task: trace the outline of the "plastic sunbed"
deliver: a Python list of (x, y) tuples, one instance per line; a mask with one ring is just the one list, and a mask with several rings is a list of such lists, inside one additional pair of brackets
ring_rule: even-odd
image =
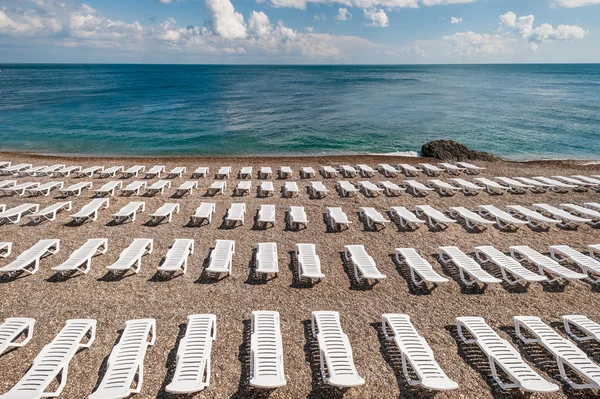
[(588, 277), (588, 274), (578, 273), (573, 271), (561, 265), (551, 258), (541, 254), (527, 246), (510, 246), (510, 255), (518, 261), (528, 261), (537, 267), (541, 275), (548, 274), (554, 278), (549, 278), (548, 282), (554, 282), (561, 279), (568, 281), (580, 280)]
[(195, 212), (191, 217), (191, 223), (201, 225), (204, 220), (207, 220), (209, 225), (212, 221), (212, 216), (215, 212), (216, 206), (214, 203), (201, 203), (199, 207), (197, 208)]
[(369, 177), (373, 177), (376, 171), (374, 169), (367, 165), (363, 164), (359, 164), (356, 166), (359, 171), (360, 175), (364, 178)]
[(417, 216), (423, 216), (427, 217), (427, 221), (429, 226), (433, 229), (443, 229), (448, 228), (451, 223), (456, 223), (456, 220), (449, 218), (441, 212), (432, 207), (428, 205), (419, 205), (415, 207), (415, 212)]
[(346, 245), (344, 248), (344, 256), (347, 262), (351, 262), (353, 264), (355, 280), (360, 283), (364, 280), (369, 280), (369, 279), (378, 281), (386, 278), (386, 276), (378, 270), (374, 260), (366, 251), (363, 245)]
[(130, 196), (134, 195), (139, 196), (142, 189), (146, 189), (147, 185), (148, 184), (144, 181), (134, 181), (130, 183), (125, 187), (120, 188), (121, 194)]
[(486, 168), (474, 165), (470, 163), (464, 162), (455, 162), (455, 164), (466, 169), (466, 173), (469, 174), (479, 174), (480, 172), (481, 171), (486, 169)]
[(296, 244), (295, 251), (298, 269), (298, 275), (300, 279), (321, 279), (326, 276), (321, 271), (321, 264), (319, 256), (316, 253), (316, 248), (314, 244)]
[(433, 177), (438, 176), (444, 172), (444, 169), (442, 169), (434, 165), (427, 163), (421, 163), (419, 164), (423, 169), (423, 170), (428, 176)]
[(429, 180), (428, 181), (428, 186), (432, 187), (437, 189), (441, 195), (451, 196), (455, 194), (459, 191), (461, 191), (461, 188), (459, 187), (454, 186), (444, 181), (437, 179), (431, 179)]
[(430, 187), (428, 187), (422, 183), (414, 180), (403, 180), (401, 184), (402, 186), (406, 188), (414, 194), (412, 195), (419, 196), (426, 196), (430, 191), (434, 191), (434, 189)]
[(137, 178), (140, 172), (144, 172), (145, 170), (145, 166), (141, 165), (135, 165), (131, 167), (130, 167), (122, 172), (123, 179), (124, 178), (135, 177)]
[(242, 226), (244, 223), (244, 219), (246, 211), (246, 204), (242, 203), (232, 203), (226, 214), (225, 221), (228, 224), (232, 227), (236, 226), (239, 222)]
[(17, 258), (7, 265), (0, 268), (0, 274), (7, 274), (10, 276), (19, 273), (24, 272), (31, 275), (38, 271), (41, 258), (47, 255), (52, 255), (57, 253), (60, 249), (60, 239), (44, 239), (39, 241), (31, 247), (20, 254)]
[(503, 278), (508, 284), (512, 285), (521, 283), (528, 284), (536, 282), (543, 282), (548, 280), (546, 276), (537, 274), (522, 266), (518, 261), (498, 250), (492, 246), (479, 246), (475, 248), (475, 256), (480, 263), (492, 263), (500, 268)]
[(99, 238), (95, 239), (89, 239), (80, 247), (72, 253), (66, 261), (51, 269), (63, 274), (78, 271), (86, 275), (90, 270), (92, 258), (97, 255), (106, 253), (107, 249), (107, 238)]
[(516, 218), (510, 214), (494, 206), (490, 205), (478, 205), (478, 211), (481, 216), (491, 217), (495, 219), (497, 224), (500, 229), (509, 229), (513, 228), (517, 229), (520, 225), (524, 225), (529, 222)]
[(286, 385), (283, 356), (282, 339), (280, 328), (279, 313), (274, 311), (253, 311), (251, 319), (250, 370), (249, 385), (256, 388), (272, 389)]
[(365, 196), (370, 197), (374, 197), (379, 195), (386, 190), (383, 190), (385, 189), (379, 187), (373, 183), (369, 181), (361, 181), (357, 182), (358, 187), (362, 190)]
[(243, 178), (247, 178), (251, 179), (252, 177), (253, 168), (250, 166), (246, 167), (242, 167), (238, 173), (238, 178), (242, 179)]
[(144, 177), (145, 179), (156, 178), (160, 178), (161, 173), (165, 173), (165, 166), (163, 165), (155, 165), (145, 172), (145, 176)]
[[(432, 266), (426, 259), (422, 258), (414, 248), (396, 248), (394, 251), (396, 260), (400, 265), (404, 263), (409, 267), (412, 282), (417, 286), (429, 283), (436, 285), (442, 283), (448, 283), (448, 279), (440, 275), (434, 270)], [(416, 278), (418, 274), (419, 279)]]
[(359, 207), (359, 213), (360, 217), (364, 222), (368, 229), (376, 229), (380, 226), (385, 227), (385, 224), (390, 222), (389, 220), (385, 219), (383, 215), (374, 208), (370, 207)]
[(193, 189), (197, 189), (198, 187), (198, 182), (196, 181), (184, 181), (176, 190), (176, 194), (181, 197), (187, 194), (191, 195), (193, 193)]
[(260, 168), (258, 174), (259, 179), (265, 179), (272, 178), (273, 173), (271, 167), (266, 167), (264, 166)]
[(252, 182), (250, 181), (239, 181), (237, 185), (234, 190), (234, 195), (238, 195), (242, 196), (245, 194), (250, 194), (250, 191), (252, 187)]
[(506, 209), (508, 213), (514, 216), (524, 217), (527, 221), (530, 226), (534, 228), (538, 228), (549, 227), (556, 224), (560, 223), (560, 220), (549, 218), (535, 211), (531, 210), (519, 205), (507, 205)]
[(424, 220), (417, 218), (415, 214), (411, 212), (406, 208), (402, 206), (391, 206), (390, 209), (390, 215), (392, 220), (396, 223), (400, 225), (403, 229), (410, 228), (418, 228), (420, 224), (426, 223)]
[(39, 209), (39, 204), (28, 203), (24, 203), (12, 208), (6, 209), (0, 213), (0, 224), (10, 223), (14, 224), (19, 223), (23, 216), (28, 214), (37, 212)]
[(176, 239), (166, 254), (164, 262), (157, 268), (158, 273), (169, 274), (181, 271), (184, 275), (187, 271), (188, 257), (194, 253), (194, 239)]
[(413, 177), (419, 175), (419, 173), (423, 172), (423, 169), (417, 167), (413, 165), (407, 164), (398, 164), (398, 169), (402, 171), (407, 177)]
[(34, 223), (40, 223), (43, 221), (52, 221), (56, 219), (58, 212), (63, 211), (71, 211), (72, 207), (72, 201), (66, 201), (64, 202), (57, 202), (41, 210), (28, 215), (26, 216)]
[(204, 167), (200, 166), (202, 167), (197, 167), (196, 169), (192, 174), (191, 178), (198, 178), (202, 177), (203, 178), (207, 178), (209, 172), (209, 168), (208, 167)]
[(348, 197), (352, 195), (357, 195), (355, 194), (359, 192), (359, 189), (355, 187), (352, 183), (348, 181), (343, 180), (336, 183), (336, 187), (341, 196)]
[(450, 207), (449, 210), (451, 216), (457, 219), (461, 218), (464, 219), (466, 227), (469, 229), (479, 229), (486, 228), (486, 226), (494, 224), (494, 221), (489, 220), (484, 218), (478, 214), (466, 208), (462, 207)]
[(174, 168), (167, 173), (167, 178), (171, 179), (178, 178), (182, 178), (183, 174), (186, 172), (187, 168), (182, 166), (178, 166)]
[(91, 183), (93, 182), (78, 182), (66, 188), (59, 189), (59, 190), (65, 197), (68, 196), (72, 195), (76, 196), (80, 196), (83, 190), (88, 189), (92, 189), (93, 184)]
[(116, 189), (120, 189), (122, 186), (122, 181), (110, 181), (98, 189), (94, 190), (96, 194), (96, 195), (101, 196), (107, 195), (112, 196), (114, 196)]
[(130, 202), (119, 210), (117, 213), (112, 214), (113, 220), (116, 223), (120, 224), (126, 221), (130, 221), (131, 222), (135, 221), (137, 214), (145, 211), (145, 202), (141, 201), (134, 201)]
[(288, 212), (288, 224), (291, 229), (300, 229), (300, 225), (307, 229), (308, 225), (308, 220), (303, 206), (290, 206)]
[[(457, 247), (451, 246), (439, 247), (439, 257), (441, 262), (445, 264), (452, 263), (458, 268), (461, 280), (465, 285), (469, 286), (473, 284), (482, 284), (485, 286), (491, 283), (501, 283), (501, 280), (494, 277), (482, 269), (480, 265), (474, 260), (468, 256)], [(465, 278), (467, 274), (471, 278), (469, 279)]]
[(140, 270), (142, 257), (147, 254), (151, 254), (153, 249), (153, 239), (145, 238), (136, 238), (130, 245), (121, 252), (117, 261), (107, 267), (108, 270), (112, 272), (126, 272), (130, 270), (137, 274)]
[(327, 195), (329, 191), (322, 182), (318, 181), (312, 181), (314, 182), (310, 182), (310, 189), (311, 197), (314, 198), (323, 198)]
[(160, 223), (161, 221), (165, 220), (169, 223), (171, 223), (174, 213), (179, 213), (180, 207), (180, 203), (166, 203), (159, 207), (156, 211), (149, 215), (151, 218), (151, 223), (156, 225)]
[(224, 192), (226, 188), (226, 181), (215, 181), (210, 185), (206, 192), (210, 195), (215, 195), (218, 193), (224, 195)]
[(584, 254), (566, 245), (554, 245), (549, 247), (550, 249), (550, 254), (553, 259), (560, 263), (571, 262), (580, 267), (583, 273), (588, 275), (588, 279), (594, 283), (600, 283), (600, 261)]
[(99, 176), (102, 178), (115, 177), (117, 173), (125, 171), (123, 166), (113, 166), (106, 169), (101, 170), (103, 171), (98, 171)]
[(326, 213), (327, 221), (330, 228), (334, 231), (341, 231), (345, 226), (346, 230), (352, 222), (348, 218), (346, 214), (341, 207), (326, 207)]
[(403, 191), (407, 190), (405, 188), (401, 187), (396, 184), (389, 181), (380, 181), (377, 185), (384, 190), (385, 194), (390, 197), (400, 195)]
[(279, 270), (277, 250), (277, 246), (276, 243), (257, 243), (256, 259), (256, 263), (255, 272), (258, 273), (263, 274), (274, 273), (277, 277)]
[(207, 273), (217, 273), (215, 274), (225, 273), (230, 276), (232, 272), (232, 260), (235, 253), (235, 241), (229, 240), (216, 240), (215, 245), (211, 252), (210, 257), (209, 266), (205, 269)]
[(98, 216), (98, 211), (101, 209), (105, 209), (109, 207), (109, 198), (96, 198), (91, 201), (83, 207), (76, 213), (71, 215), (70, 216), (75, 223), (82, 223), (88, 220), (95, 221)]
[(557, 226), (568, 228), (574, 228), (582, 224), (589, 223), (593, 221), (587, 218), (583, 218), (572, 214), (562, 209), (546, 204), (533, 204), (532, 207), (534, 209), (546, 216), (551, 216), (560, 221)]
[(158, 180), (158, 181), (154, 183), (146, 188), (146, 195), (152, 196), (158, 193), (160, 193), (160, 195), (163, 195), (166, 188), (170, 188), (171, 186), (171, 181), (167, 180)]
[(502, 194), (507, 191), (508, 191), (512, 188), (509, 186), (502, 185), (495, 181), (486, 178), (478, 177), (473, 179), (474, 182), (485, 186), (486, 190), (489, 194)]
[(324, 178), (332, 178), (337, 177), (338, 171), (334, 168), (330, 166), (322, 166), (321, 169), (321, 174), (322, 174)]
[[(6, 318), (0, 326), (0, 355), (9, 348), (17, 348), (25, 346), (33, 337), (34, 331), (35, 319), (31, 318)], [(17, 339), (22, 336), (22, 339)]]
[(271, 224), (274, 228), (275, 222), (275, 209), (276, 209), (274, 205), (270, 205), (262, 204), (259, 209), (256, 221), (259, 227), (265, 227)]

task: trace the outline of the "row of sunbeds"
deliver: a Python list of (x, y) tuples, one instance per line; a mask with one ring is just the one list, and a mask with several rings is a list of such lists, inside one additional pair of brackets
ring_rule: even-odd
[[(600, 389), (600, 366), (592, 361), (574, 342), (593, 340), (600, 342), (600, 325), (584, 315), (566, 315), (561, 318), (570, 341), (536, 316), (514, 316), (513, 321), (517, 337), (525, 344), (539, 344), (555, 358), (562, 379), (574, 389)], [(60, 395), (66, 384), (70, 360), (82, 349), (89, 349), (96, 339), (96, 319), (70, 319), (50, 343), (43, 348), (21, 380), (0, 398), (8, 399), (37, 398)], [(518, 389), (528, 392), (548, 393), (559, 391), (558, 385), (545, 379), (524, 360), (518, 350), (489, 326), (483, 317), (457, 317), (456, 322), (458, 336), (464, 345), (476, 345), (487, 356), (493, 379), (501, 389)], [(156, 338), (156, 319), (135, 319), (127, 321), (119, 342), (112, 349), (103, 378), (89, 399), (121, 399), (141, 392), (143, 387), (144, 358), (149, 347), (154, 345)], [(392, 354), (400, 353), (402, 363), (402, 373), (408, 384), (433, 391), (457, 390), (458, 384), (447, 376), (436, 360), (427, 340), (421, 336), (406, 314), (384, 313), (382, 317), (381, 330), (386, 340), (393, 342)], [(188, 316), (186, 332), (178, 346), (175, 372), (165, 391), (174, 394), (193, 394), (210, 386), (212, 345), (216, 338), (216, 316), (212, 314), (195, 314)], [(322, 382), (331, 386), (344, 389), (358, 387), (365, 384), (354, 363), (351, 344), (341, 325), (339, 313), (334, 311), (314, 311), (311, 315), (311, 331), (319, 352), (319, 364)], [(274, 311), (253, 311), (251, 317), (251, 333), (249, 353), (249, 385), (255, 388), (272, 390), (286, 385), (283, 348), (279, 313)], [(9, 348), (22, 347), (33, 339), (35, 320), (31, 318), (8, 318), (0, 326), (0, 354)], [(61, 382), (52, 392), (47, 390), (55, 378)], [(573, 372), (582, 382), (570, 379)], [(24, 335), (24, 340), (16, 340)]]

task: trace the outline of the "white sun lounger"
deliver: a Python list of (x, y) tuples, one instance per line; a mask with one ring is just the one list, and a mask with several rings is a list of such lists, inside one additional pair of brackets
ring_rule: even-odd
[(9, 256), (12, 252), (12, 242), (0, 242), (0, 256), (1, 258), (5, 258)]
[(552, 176), (552, 179), (557, 180), (558, 180), (569, 185), (572, 185), (577, 186), (573, 189), (575, 190), (580, 191), (586, 191), (590, 188), (592, 188), (598, 186), (597, 184), (593, 184), (570, 177), (563, 176), (557, 175), (559, 176)]
[(549, 227), (552, 225), (560, 223), (560, 220), (549, 218), (537, 212), (524, 207), (519, 205), (507, 205), (506, 209), (509, 214), (514, 215), (525, 218), (530, 226), (534, 228), (538, 228)]
[(600, 212), (586, 207), (574, 204), (560, 204), (559, 206), (563, 209), (571, 213), (581, 217), (586, 218), (591, 220), (590, 224), (593, 226), (600, 226)]
[(157, 269), (158, 272), (168, 274), (180, 271), (184, 274), (187, 272), (188, 257), (194, 253), (194, 239), (176, 239), (166, 254), (164, 262)]
[(48, 176), (52, 175), (55, 171), (65, 168), (67, 166), (64, 164), (53, 164), (55, 165), (48, 166), (36, 172), (34, 175), (41, 176)]
[(266, 197), (274, 194), (274, 186), (272, 181), (262, 181), (259, 186), (259, 195)]
[[(426, 389), (437, 391), (453, 390), (458, 388), (458, 384), (449, 378), (441, 368), (435, 359), (431, 348), (425, 339), (419, 334), (414, 326), (411, 322), (409, 316), (405, 314), (389, 314), (382, 314), (382, 321), (381, 328), (386, 339), (394, 342), (401, 354), (403, 373), (407, 383), (411, 386), (420, 386)], [(413, 379), (409, 371), (409, 366), (417, 378)]]
[(272, 178), (273, 173), (271, 167), (266, 167), (264, 166), (260, 168), (258, 174), (259, 179), (267, 179)]
[(595, 210), (600, 211), (600, 203), (594, 202), (586, 202), (588, 203), (584, 203), (584, 206), (590, 209), (591, 209)]
[(98, 172), (101, 178), (115, 177), (117, 173), (125, 171), (123, 166), (113, 166)]
[(184, 181), (176, 190), (176, 194), (181, 197), (187, 194), (191, 194), (193, 193), (193, 189), (197, 189), (198, 187), (198, 182), (196, 181)]
[(344, 256), (347, 262), (351, 262), (353, 265), (355, 278), (358, 283), (370, 279), (378, 281), (386, 278), (386, 276), (379, 271), (374, 260), (366, 251), (363, 245), (346, 245), (344, 248)]
[(588, 274), (578, 273), (573, 271), (559, 264), (558, 262), (547, 256), (543, 255), (527, 246), (511, 246), (509, 248), (511, 256), (520, 262), (527, 261), (531, 263), (537, 267), (541, 275), (545, 275), (547, 274), (554, 277), (548, 279), (549, 282), (554, 282), (560, 279), (571, 281), (588, 278)]
[(386, 177), (396, 177), (399, 172), (399, 171), (390, 165), (388, 164), (378, 164), (377, 169)]
[(0, 170), (2, 170), (3, 169), (11, 166), (11, 162), (9, 161), (0, 161)]
[(503, 278), (508, 284), (512, 285), (524, 282), (526, 284), (547, 281), (547, 277), (542, 275), (537, 274), (522, 266), (518, 261), (498, 250), (492, 246), (479, 246), (475, 248), (475, 256), (480, 263), (492, 263), (500, 268)]
[(153, 249), (153, 239), (145, 238), (137, 238), (126, 248), (121, 253), (115, 262), (106, 268), (112, 272), (124, 272), (131, 270), (136, 274), (140, 271), (142, 257), (147, 254), (151, 254)]
[[(6, 318), (0, 326), (0, 356), (7, 348), (17, 348), (25, 346), (33, 337), (34, 331), (35, 319), (31, 318)], [(24, 338), (19, 341), (18, 338), (22, 336)]]
[(32, 166), (28, 168), (13, 172), (13, 175), (22, 176), (20, 177), (29, 176), (34, 176), (39, 172), (47, 167), (46, 165), (42, 165), (38, 166)]
[(35, 186), (24, 190), (30, 194), (30, 196), (34, 196), (39, 195), (48, 196), (53, 190), (58, 189), (62, 189), (65, 183), (61, 181), (53, 181), (49, 182)]
[(40, 185), (40, 183), (36, 182), (26, 182), (7, 187), (5, 187), (0, 190), (2, 190), (4, 194), (17, 195), (23, 196), (24, 195), (26, 190), (36, 187)]
[(141, 165), (135, 165), (131, 167), (130, 167), (122, 172), (123, 179), (124, 178), (135, 177), (137, 178), (140, 172), (144, 172), (145, 170), (145, 166)]
[(420, 182), (413, 180), (403, 180), (401, 184), (404, 187), (412, 191), (413, 195), (418, 196), (426, 196), (430, 191), (434, 191), (434, 189), (430, 187), (428, 187)]
[[(457, 247), (451, 246), (439, 247), (439, 257), (441, 262), (445, 264), (449, 262), (453, 263), (459, 270), (460, 277), (464, 284), (468, 286), (479, 283), (486, 285), (492, 283), (501, 283), (501, 280), (494, 277), (482, 269), (480, 265), (475, 260), (468, 256)], [(467, 280), (465, 273), (471, 278)]]
[(10, 223), (14, 224), (19, 223), (23, 216), (28, 214), (37, 212), (39, 209), (39, 204), (25, 203), (12, 208), (7, 209), (1, 212), (0, 213), (0, 224)]
[(478, 177), (472, 180), (477, 183), (485, 186), (486, 190), (489, 194), (502, 194), (507, 191), (511, 190), (511, 187), (502, 185), (495, 181), (486, 178)]
[(600, 179), (593, 178), (588, 176), (580, 175), (573, 175), (571, 177), (580, 181), (586, 184), (591, 188), (597, 190), (600, 186)]
[(476, 195), (481, 191), (485, 189), (485, 187), (480, 186), (461, 178), (451, 178), (450, 181), (451, 182), (460, 186), (462, 190), (465, 195)]
[(207, 178), (209, 171), (209, 167), (197, 167), (195, 171), (192, 174), (191, 178), (198, 178), (202, 177), (203, 178)]
[(504, 229), (517, 228), (521, 225), (527, 224), (528, 222), (516, 218), (510, 214), (494, 206), (490, 205), (478, 205), (478, 211), (481, 216), (485, 216), (495, 218), (497, 224), (500, 229)]
[(299, 196), (299, 190), (298, 186), (296, 182), (285, 182), (283, 187), (284, 195), (287, 197)]
[(191, 223), (201, 225), (204, 220), (207, 220), (209, 225), (212, 221), (212, 217), (216, 209), (216, 205), (213, 203), (201, 203), (199, 207), (197, 208), (195, 212), (191, 217)]
[(33, 166), (31, 165), (33, 164), (26, 163), (23, 163), (19, 164), (10, 166), (6, 166), (0, 170), (0, 172), (4, 175), (14, 174), (15, 173), (21, 170), (27, 169)]
[(238, 173), (238, 178), (242, 179), (243, 178), (247, 178), (251, 179), (252, 177), (253, 168), (250, 166), (248, 167), (242, 167), (240, 171)]
[(438, 176), (444, 172), (444, 169), (442, 169), (434, 165), (427, 163), (421, 163), (419, 164), (423, 169), (423, 170), (428, 176), (433, 177)]
[(484, 218), (478, 214), (470, 210), (463, 207), (450, 207), (449, 210), (451, 216), (457, 219), (463, 218), (468, 229), (484, 229), (487, 225), (491, 225), (495, 224), (495, 222)]
[(374, 208), (370, 207), (359, 207), (359, 213), (360, 217), (364, 222), (368, 229), (375, 229), (379, 226), (385, 227), (385, 224), (390, 222), (389, 220), (385, 219), (383, 215)]
[(245, 203), (232, 203), (228, 210), (225, 218), (225, 222), (232, 227), (236, 226), (238, 222), (242, 225), (244, 224), (244, 219), (246, 211), (246, 207)]
[(216, 179), (222, 179), (229, 178), (231, 174), (231, 169), (233, 169), (229, 166), (225, 167), (220, 167), (216, 173), (215, 176)]
[(562, 209), (546, 204), (533, 204), (532, 207), (534, 209), (546, 216), (551, 216), (560, 221), (557, 226), (563, 227), (567, 227), (571, 228), (576, 227), (581, 224), (590, 223), (593, 221), (587, 218), (583, 218), (572, 214)]
[(425, 223), (425, 221), (416, 217), (416, 215), (411, 212), (406, 208), (402, 206), (391, 206), (390, 211), (391, 219), (401, 227), (405, 229), (408, 228), (418, 228), (420, 223), (421, 224)]
[(92, 167), (88, 167), (74, 173), (79, 177), (87, 177), (92, 178), (95, 174), (103, 172), (104, 168), (104, 166), (90, 166)]
[(151, 223), (156, 225), (157, 224), (164, 220), (167, 220), (167, 224), (171, 222), (174, 213), (179, 213), (180, 207), (180, 203), (165, 203), (160, 207), (153, 213), (149, 215), (151, 218)]
[(214, 181), (209, 187), (207, 191), (208, 195), (215, 195), (219, 193), (223, 195), (226, 188), (226, 181)]
[(341, 388), (348, 388), (360, 386), (365, 384), (365, 380), (359, 375), (355, 367), (350, 342), (347, 336), (343, 331), (341, 326), (338, 312), (326, 311), (316, 311), (312, 312), (311, 323), (311, 328), (313, 336), (318, 341), (321, 372), (321, 376), (324, 383)]
[(361, 177), (365, 178), (374, 176), (376, 171), (372, 168), (369, 166), (365, 164), (359, 164), (356, 166), (360, 173)]
[(307, 229), (308, 220), (303, 206), (290, 206), (288, 212), (288, 224), (291, 229), (300, 229), (300, 225)]
[[(80, 349), (90, 347), (95, 340), (96, 326), (96, 320), (88, 319), (71, 319), (66, 321), (65, 325), (52, 341), (43, 348), (35, 358), (31, 366), (17, 384), (8, 392), (0, 397), (4, 399), (23, 399), (27, 398), (36, 399), (46, 397), (59, 397), (67, 382), (69, 364), (71, 360)], [(46, 391), (50, 385), (57, 387), (51, 392)]]
[(340, 171), (344, 177), (349, 178), (351, 178), (357, 176), (358, 172), (359, 171), (352, 166), (350, 165), (345, 164), (347, 165), (340, 165)]
[(76, 196), (80, 196), (83, 190), (86, 189), (91, 189), (92, 187), (92, 182), (78, 182), (66, 188), (62, 188), (58, 190), (66, 197), (72, 195)]
[(357, 181), (358, 188), (362, 190), (365, 196), (370, 197), (374, 197), (379, 195), (386, 190), (383, 190), (385, 189), (379, 187), (373, 183), (369, 181), (359, 181), (358, 183)]
[[(143, 385), (144, 367), (144, 360), (148, 347), (154, 345), (156, 337), (156, 319), (135, 319), (126, 321), (125, 328), (118, 343), (114, 346), (108, 359), (106, 372), (96, 391), (89, 396), (89, 399), (118, 399), (127, 398), (132, 394), (140, 393)], [(135, 384), (135, 388), (132, 388), (136, 374), (138, 378)]]
[(67, 201), (63, 202), (58, 202), (51, 205), (41, 210), (26, 216), (34, 223), (39, 223), (43, 221), (52, 221), (56, 219), (58, 212), (63, 211), (71, 211), (72, 207), (72, 201)]
[(158, 180), (158, 181), (154, 183), (146, 188), (146, 195), (152, 196), (160, 192), (160, 196), (164, 194), (164, 190), (171, 187), (171, 181), (167, 180)]
[(330, 166), (322, 166), (320, 171), (324, 178), (332, 178), (337, 177), (338, 171), (334, 168)]
[(121, 189), (122, 185), (122, 181), (112, 181), (108, 182), (98, 189), (94, 190), (94, 191), (98, 196), (102, 196), (106, 195), (110, 196), (114, 196), (116, 189)]
[[(458, 317), (456, 320), (459, 338), (466, 344), (476, 343), (487, 357), (490, 365), (492, 376), (501, 389), (505, 389), (518, 388), (526, 391), (535, 392), (554, 392), (559, 390), (558, 386), (546, 380), (530, 367), (522, 358), (518, 351), (504, 339), (499, 336), (485, 321), (482, 317)], [(503, 381), (498, 374), (497, 367), (499, 367), (510, 380), (507, 382)], [(464, 335), (466, 330), (472, 338), (468, 338)]]
[(232, 260), (235, 253), (235, 241), (229, 240), (216, 240), (215, 245), (211, 252), (210, 257), (209, 266), (205, 270), (206, 272), (219, 274), (222, 273), (227, 273), (227, 275), (231, 275), (232, 271)]
[(142, 189), (146, 189), (147, 185), (148, 184), (144, 181), (134, 181), (130, 183), (125, 187), (121, 187), (120, 190), (122, 195), (132, 196), (134, 195), (139, 196)]
[(119, 210), (118, 212), (111, 215), (113, 218), (114, 223), (120, 224), (126, 221), (130, 221), (131, 222), (135, 221), (137, 214), (145, 211), (145, 201), (134, 201), (130, 202)]
[(450, 175), (461, 175), (459, 174), (463, 172), (467, 169), (464, 167), (458, 166), (454, 164), (448, 163), (438, 163), (438, 167), (443, 169)]
[(451, 196), (455, 194), (459, 191), (461, 191), (461, 188), (459, 187), (454, 186), (444, 181), (437, 179), (432, 179), (428, 180), (428, 186), (429, 186), (433, 188), (437, 188), (438, 192), (442, 195)]
[(52, 255), (56, 253), (60, 250), (60, 239), (44, 239), (39, 241), (31, 247), (20, 254), (17, 258), (7, 265), (0, 268), (0, 274), (5, 274), (12, 275), (16, 273), (24, 272), (32, 275), (38, 271), (41, 258), (47, 255)]
[(542, 193), (546, 192), (547, 189), (552, 188), (552, 185), (536, 180), (530, 178), (520, 177), (515, 177), (514, 179), (519, 181), (531, 187), (529, 187), (532, 192)]
[(357, 195), (355, 194), (359, 192), (359, 189), (355, 187), (352, 183), (348, 181), (343, 180), (341, 181), (337, 181), (336, 184), (336, 188), (340, 194), (341, 196), (348, 197), (352, 195)]
[[(595, 283), (600, 283), (600, 262), (592, 257), (586, 255), (566, 245), (554, 245), (549, 247), (550, 249), (550, 254), (553, 259), (560, 263), (571, 262), (580, 267), (583, 273), (588, 275), (588, 279)], [(595, 278), (591, 276), (596, 276)]]
[(292, 169), (288, 166), (280, 166), (278, 172), (279, 177), (283, 179), (290, 177), (292, 177), (293, 173)]
[(70, 215), (75, 223), (82, 223), (88, 220), (94, 221), (97, 220), (98, 214), (99, 209), (105, 209), (109, 207), (109, 198), (96, 198), (91, 201), (80, 209), (77, 213)]
[(383, 189), (386, 195), (390, 197), (393, 196), (397, 196), (401, 194), (402, 192), (406, 190), (405, 188), (401, 187), (396, 184), (389, 181), (380, 181), (377, 185), (382, 189)]
[(237, 185), (234, 190), (234, 195), (238, 195), (242, 196), (245, 194), (250, 194), (250, 191), (252, 187), (252, 182), (250, 181), (239, 181)]
[(319, 256), (316, 253), (316, 248), (314, 244), (296, 244), (295, 253), (298, 269), (298, 275), (300, 279), (321, 279), (326, 276), (321, 271), (321, 264)]
[[(597, 323), (591, 320), (586, 316), (582, 315), (565, 315), (561, 316), (566, 332), (573, 341), (580, 342), (594, 340), (600, 342), (600, 324)], [(579, 332), (586, 334), (584, 335), (580, 334), (578, 335), (573, 333), (573, 326)]]
[(13, 187), (17, 182), (17, 180), (2, 180), (4, 181), (0, 181), (0, 190), (7, 188)]
[(322, 182), (318, 181), (312, 181), (314, 182), (310, 182), (310, 189), (311, 197), (314, 198), (323, 198), (327, 195), (329, 191)]
[(557, 192), (567, 192), (571, 189), (577, 189), (580, 187), (577, 185), (564, 183), (558, 180), (545, 177), (541, 176), (536, 176), (534, 179), (546, 184), (550, 185), (550, 190)]
[(256, 263), (255, 272), (263, 274), (274, 273), (277, 277), (279, 270), (277, 250), (277, 246), (276, 243), (257, 243), (256, 259)]
[(455, 162), (455, 164), (466, 169), (466, 173), (469, 174), (479, 174), (480, 172), (481, 171), (487, 169), (484, 167), (482, 167), (474, 165), (470, 163), (464, 162)]
[(334, 231), (342, 231), (343, 227), (347, 229), (352, 222), (348, 218), (346, 214), (341, 207), (326, 207), (326, 213), (327, 221), (330, 228)]
[[(529, 316), (515, 316), (513, 318), (515, 325), (516, 335), (525, 343), (539, 343), (555, 357), (561, 377), (574, 389), (596, 389), (600, 388), (600, 366), (590, 360), (586, 354), (576, 345), (559, 334), (542, 321), (539, 317)], [(578, 374), (586, 383), (575, 383), (566, 373), (567, 369)], [(533, 338), (529, 338), (523, 335), (523, 330), (527, 331), (529, 336), (533, 336)]]
[(106, 253), (107, 249), (107, 238), (98, 238), (96, 239), (89, 239), (80, 247), (72, 253), (66, 261), (51, 269), (63, 274), (73, 272), (77, 270), (86, 275), (90, 270), (92, 258), (97, 255)]
[(268, 205), (262, 204), (259, 209), (256, 221), (257, 221), (258, 226), (263, 227), (267, 227), (270, 223), (274, 228), (275, 222), (275, 205)]
[(183, 174), (186, 172), (187, 168), (182, 166), (178, 166), (174, 168), (167, 173), (167, 178), (171, 179), (178, 178), (182, 178)]
[(155, 165), (145, 172), (145, 176), (144, 177), (145, 179), (156, 178), (160, 178), (161, 173), (165, 173), (165, 166), (163, 165)]
[(279, 313), (274, 311), (253, 311), (251, 319), (251, 332), (249, 385), (256, 388), (272, 389), (286, 385), (283, 356), (282, 339), (280, 328), (280, 324)]
[[(424, 283), (431, 283), (435, 285), (442, 283), (448, 283), (448, 279), (440, 275), (434, 270), (432, 266), (426, 259), (422, 258), (414, 248), (397, 248), (394, 250), (396, 261), (400, 264), (406, 263), (410, 270), (411, 279), (416, 286), (419, 286)], [(418, 280), (416, 275), (420, 278)]]
[(51, 172), (49, 175), (56, 177), (67, 177), (71, 175), (71, 173), (79, 172), (82, 168), (81, 166), (68, 166), (61, 169)]
[(427, 221), (429, 226), (433, 229), (437, 229), (439, 228), (443, 229), (448, 228), (451, 223), (456, 223), (456, 220), (450, 218), (443, 214), (443, 213), (428, 205), (419, 205), (415, 207), (415, 212), (417, 216), (423, 216), (427, 217)]
[(172, 382), (165, 387), (165, 391), (175, 394), (191, 394), (200, 391), (209, 386), (211, 373), (211, 359), (212, 345), (216, 338), (216, 316), (213, 314), (195, 314), (188, 316), (185, 336), (181, 340), (177, 352), (177, 359), (175, 371)]
[(398, 169), (402, 171), (407, 177), (413, 177), (419, 175), (423, 170), (413, 165), (407, 164), (398, 164)]

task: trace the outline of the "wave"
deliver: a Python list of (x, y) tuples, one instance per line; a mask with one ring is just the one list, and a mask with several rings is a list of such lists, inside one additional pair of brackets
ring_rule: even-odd
[(398, 152), (380, 153), (367, 153), (367, 155), (387, 156), (404, 157), (422, 157), (422, 155), (420, 152), (412, 151), (396, 151)]

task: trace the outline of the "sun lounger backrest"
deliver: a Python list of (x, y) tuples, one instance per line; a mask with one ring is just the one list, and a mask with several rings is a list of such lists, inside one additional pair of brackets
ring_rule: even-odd
[[(7, 318), (0, 326), (0, 356), (8, 347), (21, 347), (27, 344), (33, 336), (35, 319), (31, 318)], [(17, 342), (17, 338), (22, 335), (26, 335), (24, 339)]]
[(254, 387), (271, 389), (283, 386), (286, 384), (284, 372), (284, 367), (282, 341), (280, 326), (279, 313), (272, 311), (253, 311), (251, 320), (250, 377), (249, 384)]

